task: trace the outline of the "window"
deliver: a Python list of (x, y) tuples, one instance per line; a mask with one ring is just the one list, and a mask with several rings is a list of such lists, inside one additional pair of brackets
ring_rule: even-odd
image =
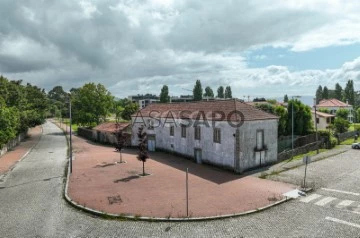
[(319, 118), (316, 118), (316, 123), (319, 124)]
[(200, 126), (196, 126), (194, 129), (195, 131), (195, 140), (200, 140), (201, 138), (201, 130)]
[(216, 143), (221, 143), (221, 132), (220, 128), (214, 128), (213, 135), (213, 141)]
[(329, 118), (326, 118), (326, 122), (329, 123), (331, 122), (331, 118), (327, 117)]
[(258, 150), (262, 150), (264, 146), (264, 131), (262, 130), (257, 130), (256, 139), (256, 149)]
[(170, 136), (174, 136), (174, 126), (170, 126)]
[(186, 127), (187, 126), (183, 125), (181, 127), (181, 137), (186, 138)]

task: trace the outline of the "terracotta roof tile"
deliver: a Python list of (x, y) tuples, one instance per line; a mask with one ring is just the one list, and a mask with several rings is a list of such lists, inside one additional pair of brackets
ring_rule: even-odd
[(321, 100), (317, 106), (318, 107), (347, 107), (352, 105), (348, 104), (347, 104), (337, 99), (333, 99), (335, 98), (331, 99), (325, 99)]
[(263, 111), (245, 103), (235, 99), (230, 100), (224, 100), (206, 101), (192, 102), (170, 103), (156, 103), (150, 104), (131, 116), (135, 117), (146, 116), (151, 116), (155, 118), (168, 118), (197, 119), (195, 118), (202, 119), (204, 117), (209, 120), (215, 119), (213, 120), (230, 121), (236, 121), (241, 120), (241, 113), (243, 116), (243, 120), (246, 121), (278, 119), (278, 117)]
[[(322, 112), (317, 111), (317, 113), (316, 111), (317, 116), (328, 118), (326, 117), (335, 117), (335, 115), (330, 114)], [(315, 111), (312, 111), (313, 114), (315, 114)]]

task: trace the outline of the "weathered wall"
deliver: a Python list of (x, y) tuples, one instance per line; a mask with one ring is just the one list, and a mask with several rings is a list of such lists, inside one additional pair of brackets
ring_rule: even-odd
[(20, 134), (14, 139), (7, 143), (7, 144), (0, 146), (0, 157), (5, 154), (8, 150), (10, 150), (16, 146), (22, 141), (24, 140), (27, 134), (28, 133), (22, 133)]
[[(110, 132), (100, 131), (91, 129), (83, 128), (78, 128), (78, 130), (77, 134), (82, 137), (92, 141), (104, 144), (108, 144), (113, 145), (117, 143), (117, 141), (115, 135)], [(131, 144), (131, 136), (129, 133), (125, 132), (124, 133), (125, 138), (126, 136), (125, 142), (125, 146), (130, 146)]]
[[(227, 122), (215, 122), (215, 127), (221, 129), (221, 144), (213, 142), (213, 127), (210, 121), (210, 128), (200, 124), (201, 130), (201, 140), (195, 140), (194, 135), (195, 131), (193, 126), (186, 128), (186, 138), (181, 138), (181, 128), (180, 124), (181, 120), (175, 119), (176, 125), (174, 128), (174, 136), (170, 136), (170, 123), (165, 123), (165, 119), (161, 119), (159, 124), (156, 120), (154, 123), (154, 129), (146, 129), (149, 136), (155, 135), (156, 141), (156, 148), (169, 151), (173, 151), (184, 156), (194, 158), (194, 151), (197, 147), (202, 150), (202, 161), (208, 163), (240, 172), (256, 167), (275, 162), (277, 159), (277, 120), (252, 121), (244, 123), (239, 130), (239, 147), (240, 151), (236, 150), (236, 128), (229, 126)], [(255, 152), (254, 149), (256, 145), (256, 132), (258, 128), (264, 130), (264, 143), (268, 149), (261, 152)], [(144, 124), (139, 122), (149, 123), (150, 118), (144, 117), (144, 120), (133, 122), (132, 137), (132, 146), (138, 146), (137, 132), (139, 127)]]
[[(237, 168), (237, 172), (242, 172), (249, 169), (262, 166), (273, 163), (277, 161), (277, 151), (278, 147), (277, 142), (278, 123), (277, 120), (263, 120), (259, 121), (249, 121), (244, 123), (240, 128), (240, 159), (239, 168)], [(259, 151), (255, 151), (256, 145), (256, 136), (257, 130), (264, 130), (264, 144), (267, 150)]]

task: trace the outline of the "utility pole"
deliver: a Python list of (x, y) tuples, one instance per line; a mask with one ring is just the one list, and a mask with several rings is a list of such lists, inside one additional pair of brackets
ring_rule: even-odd
[(69, 159), (70, 173), (72, 173), (72, 166), (73, 168), (72, 163), (72, 115), (71, 110), (72, 112), (71, 101), (71, 96), (69, 93), (69, 120), (70, 130), (69, 128), (70, 133), (69, 148), (70, 152), (69, 153)]
[[(318, 133), (317, 126), (318, 122), (317, 119), (318, 121), (317, 116), (317, 112), (316, 103), (317, 101), (315, 96), (314, 101), (314, 106), (315, 114), (314, 112), (315, 117), (315, 121), (316, 137), (316, 142), (318, 142)], [(319, 154), (319, 147), (317, 147), (317, 154)]]

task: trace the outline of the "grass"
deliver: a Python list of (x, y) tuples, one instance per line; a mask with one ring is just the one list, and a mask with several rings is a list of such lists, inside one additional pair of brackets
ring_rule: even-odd
[[(72, 123), (72, 131), (77, 132), (79, 126), (77, 125), (79, 124), (76, 124)], [(62, 118), (62, 123), (69, 125), (70, 124), (70, 120), (67, 118)]]
[[(295, 160), (299, 160), (306, 156), (312, 156), (317, 154), (317, 151), (315, 150), (313, 151), (311, 151), (307, 153), (294, 156), (291, 160), (290, 158), (289, 161)], [(328, 149), (319, 149), (319, 153), (321, 153), (330, 150)]]
[(360, 123), (354, 123), (350, 124), (350, 125), (348, 129), (350, 131), (354, 131), (355, 130), (355, 126), (360, 126)]
[(352, 145), (352, 143), (356, 142), (359, 140), (355, 141), (354, 138), (349, 138), (339, 144), (344, 145)]

